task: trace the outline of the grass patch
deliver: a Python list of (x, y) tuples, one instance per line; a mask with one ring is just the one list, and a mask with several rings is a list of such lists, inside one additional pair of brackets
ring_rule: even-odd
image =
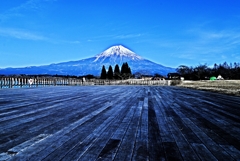
[(196, 89), (203, 90), (211, 91), (221, 93), (237, 96), (240, 96), (240, 80), (219, 80), (213, 81), (207, 80), (205, 81), (182, 81), (182, 83), (177, 85), (178, 86), (183, 87)]

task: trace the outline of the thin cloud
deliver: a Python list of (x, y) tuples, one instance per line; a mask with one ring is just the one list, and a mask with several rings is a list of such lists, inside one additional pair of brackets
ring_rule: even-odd
[(18, 39), (31, 40), (46, 40), (49, 39), (41, 35), (27, 31), (17, 29), (9, 28), (0, 28), (0, 34), (1, 36), (10, 37)]
[(31, 11), (36, 12), (40, 10), (40, 9), (44, 7), (44, 6), (43, 2), (58, 1), (56, 0), (30, 0), (26, 1), (27, 2), (21, 4), (21, 5), (11, 8), (4, 13), (0, 14), (0, 20), (4, 20), (9, 19), (13, 17), (19, 17), (24, 16), (24, 11)]
[(72, 40), (74, 41), (68, 40), (62, 40), (50, 38), (36, 33), (20, 29), (8, 28), (0, 28), (0, 36), (8, 37), (18, 39), (25, 40), (40, 41), (44, 41), (52, 43), (69, 44), (80, 44), (81, 42), (77, 40)]
[(77, 40), (75, 41), (71, 41), (63, 40), (55, 43), (62, 43), (75, 44), (80, 44), (81, 42)]
[(194, 30), (193, 29), (186, 31), (181, 32), (179, 37), (175, 37), (171, 39), (162, 38), (154, 42), (163, 52), (167, 52), (172, 57), (188, 60), (193, 60), (201, 62), (210, 63), (222, 61), (233, 60), (239, 60), (240, 54), (239, 56), (240, 35), (240, 31), (237, 29), (231, 29), (233, 30), (228, 29), (217, 31), (206, 30), (198, 28)]
[(204, 53), (208, 53), (207, 54), (211, 52), (216, 54), (217, 53), (221, 53), (236, 49), (236, 44), (239, 44), (240, 42), (240, 35), (239, 31), (235, 31), (223, 30), (223, 31), (216, 32), (218, 31), (202, 31), (191, 33), (191, 34), (195, 35), (195, 38), (190, 41), (185, 41), (186, 44), (188, 44), (190, 49), (192, 48), (194, 52), (195, 51), (200, 51), (202, 52), (198, 54)]
[(108, 40), (123, 39), (128, 39), (140, 37), (144, 35), (145, 34), (127, 34), (125, 35), (121, 34), (123, 35), (117, 34), (110, 34), (108, 35), (103, 35), (92, 37), (88, 37), (90, 38), (85, 41), (90, 42), (99, 41)]
[(239, 31), (225, 31), (213, 32), (210, 31), (206, 32), (202, 32), (198, 33), (199, 37), (205, 41), (219, 41), (224, 43), (231, 42), (235, 40), (239, 40), (240, 36)]
[(126, 39), (139, 37), (143, 35), (144, 34), (128, 34), (124, 35), (121, 35), (115, 36), (115, 39)]
[(43, 2), (47, 2), (58, 1), (56, 0), (28, 0), (28, 1), (24, 3), (19, 6), (15, 7), (9, 10), (12, 11), (19, 12), (23, 10), (33, 10), (37, 11), (38, 9), (43, 8)]
[(101, 35), (99, 36), (90, 37), (85, 41), (89, 42), (100, 41), (106, 40), (110, 40), (114, 38), (115, 37), (117, 36), (115, 35)]
[(39, 2), (41, 1), (37, 0), (30, 0), (22, 4), (21, 5), (11, 9), (10, 11), (13, 11), (18, 12), (22, 10), (38, 10), (40, 7), (40, 3)]

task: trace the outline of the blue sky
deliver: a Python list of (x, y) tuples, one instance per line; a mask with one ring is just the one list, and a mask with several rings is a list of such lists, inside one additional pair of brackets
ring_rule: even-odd
[(240, 0), (8, 0), (0, 0), (0, 68), (11, 67), (16, 67), (35, 66), (81, 59), (95, 56), (111, 46), (120, 44), (128, 48), (137, 54), (145, 58), (160, 64), (171, 67), (177, 67), (182, 64), (190, 66), (195, 66), (206, 63), (211, 67), (214, 63), (233, 62), (240, 62)]

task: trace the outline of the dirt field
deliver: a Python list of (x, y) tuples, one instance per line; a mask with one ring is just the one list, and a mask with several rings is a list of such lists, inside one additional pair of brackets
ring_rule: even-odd
[(177, 86), (189, 88), (204, 90), (210, 91), (227, 94), (231, 95), (240, 96), (240, 80), (220, 80), (212, 81), (209, 80), (205, 81), (183, 81), (181, 84), (177, 85)]

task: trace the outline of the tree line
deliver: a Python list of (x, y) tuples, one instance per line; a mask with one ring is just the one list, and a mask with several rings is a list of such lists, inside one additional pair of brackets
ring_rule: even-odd
[(240, 79), (240, 63), (233, 63), (227, 64), (229, 63), (225, 62), (222, 64), (216, 64), (216, 62), (212, 68), (207, 66), (206, 64), (201, 65), (201, 64), (195, 67), (183, 65), (181, 65), (177, 68), (177, 72), (186, 79), (189, 80), (201, 80), (208, 79), (213, 76), (218, 77), (216, 76), (220, 75), (225, 79)]
[(132, 75), (131, 69), (128, 64), (126, 61), (121, 67), (121, 71), (119, 66), (117, 63), (115, 66), (113, 71), (113, 69), (111, 65), (109, 67), (107, 72), (106, 69), (104, 65), (102, 67), (101, 74), (100, 78), (103, 79), (127, 79), (131, 77)]

